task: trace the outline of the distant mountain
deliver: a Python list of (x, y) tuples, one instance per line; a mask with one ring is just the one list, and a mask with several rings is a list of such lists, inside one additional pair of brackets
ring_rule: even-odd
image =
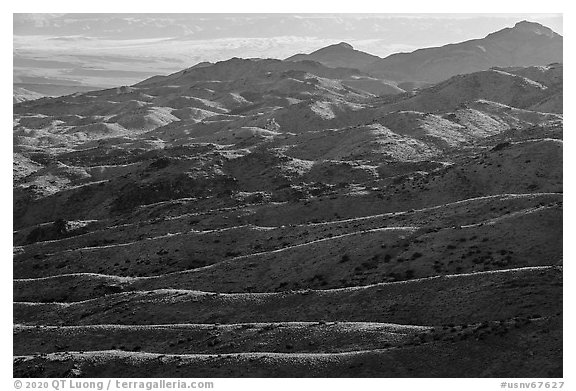
[[(328, 46), (320, 49), (310, 54), (297, 54), (286, 59), (287, 62), (316, 62), (330, 68), (337, 68), (360, 69), (365, 67), (377, 60), (381, 59), (380, 57), (356, 50), (348, 43), (342, 42), (341, 43)], [(378, 95), (392, 95), (401, 93), (405, 91), (394, 83), (365, 76), (355, 77), (342, 83), (352, 88), (355, 88)]]
[(33, 100), (38, 99), (44, 97), (44, 95), (33, 91), (28, 90), (24, 88), (18, 87), (14, 87), (13, 92), (13, 103), (17, 103), (29, 100)]
[(167, 76), (154, 76), (135, 85), (138, 86), (163, 85), (177, 85), (182, 86), (195, 85), (199, 82), (212, 82), (216, 80), (221, 84), (230, 82), (249, 81), (253, 83), (269, 82), (272, 76), (286, 72), (304, 72), (331, 79), (348, 79), (352, 77), (368, 77), (370, 76), (355, 69), (349, 69), (328, 67), (318, 62), (309, 60), (297, 62), (292, 62), (273, 59), (261, 59), (257, 58), (251, 59), (234, 58), (217, 62), (213, 64), (207, 63), (202, 63)]
[(309, 54), (297, 54), (286, 59), (288, 61), (297, 61), (310, 60), (319, 62), (328, 67), (335, 67), (354, 68), (361, 69), (376, 61), (381, 59), (380, 57), (357, 50), (354, 49), (350, 44), (343, 42), (328, 46), (320, 49)]
[[(423, 89), (416, 94), (382, 107), (381, 109), (389, 112), (397, 110), (413, 110), (421, 112), (431, 112), (453, 110), (479, 100), (485, 100), (522, 109), (532, 110), (555, 113), (562, 113), (562, 65), (545, 67), (509, 68), (493, 69), (455, 76), (431, 87)], [(525, 76), (533, 76), (537, 81)]]
[[(210, 84), (212, 89), (222, 92), (226, 89), (241, 90), (248, 86), (255, 88), (279, 91), (284, 89), (284, 94), (288, 93), (293, 94), (309, 89), (312, 75), (322, 78), (337, 80), (341, 84), (340, 88), (346, 87), (357, 91), (362, 94), (367, 93), (374, 95), (392, 95), (403, 93), (404, 90), (355, 69), (342, 67), (336, 68), (327, 66), (319, 62), (310, 60), (294, 61), (284, 61), (273, 59), (248, 59), (232, 58), (232, 59), (215, 63), (202, 63), (167, 76), (155, 76), (139, 83), (135, 86), (159, 86), (163, 88), (167, 85), (178, 86), (199, 87), (201, 83)], [(218, 81), (217, 85), (213, 85), (214, 81)]]
[(440, 82), (458, 74), (465, 74), (488, 69), (492, 67), (504, 67), (545, 65), (557, 62), (562, 62), (563, 54), (563, 37), (550, 29), (537, 23), (523, 21), (518, 23), (512, 28), (506, 28), (490, 34), (483, 38), (432, 48), (420, 49), (410, 53), (402, 53), (394, 54), (365, 66), (363, 70), (377, 77), (398, 81)]

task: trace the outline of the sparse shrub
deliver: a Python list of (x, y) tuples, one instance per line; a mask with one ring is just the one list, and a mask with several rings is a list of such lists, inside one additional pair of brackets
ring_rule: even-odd
[(53, 223), (53, 227), (57, 234), (62, 235), (66, 234), (67, 230), (67, 222), (63, 219), (58, 219)]

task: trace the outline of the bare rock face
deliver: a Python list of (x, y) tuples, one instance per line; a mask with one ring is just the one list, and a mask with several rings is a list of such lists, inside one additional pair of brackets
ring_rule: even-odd
[[(135, 85), (27, 101), (14, 104), (14, 375), (21, 377), (167, 377), (288, 376), (311, 377), (562, 377), (562, 248), (563, 170), (562, 64), (552, 64), (563, 39), (544, 26), (523, 22), (479, 40), (394, 56), (371, 63), (370, 74), (356, 69), (373, 57), (342, 43), (284, 61), (236, 58), (212, 64), (204, 63), (167, 76), (156, 76)], [(377, 78), (376, 73), (409, 80), (406, 91)]]

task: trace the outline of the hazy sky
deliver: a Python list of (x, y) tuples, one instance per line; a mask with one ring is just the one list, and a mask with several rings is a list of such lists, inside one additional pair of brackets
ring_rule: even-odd
[(236, 57), (261, 57), (284, 58), (300, 52), (309, 52), (330, 44), (346, 41), (358, 49), (383, 57), (399, 51), (412, 51), (419, 48), (442, 45), (481, 37), (524, 20), (539, 22), (562, 34), (562, 14), (13, 14), (14, 70), (14, 81), (36, 81), (46, 78), (67, 82), (106, 86), (136, 82), (150, 75), (171, 73), (203, 61), (216, 61)]
[(477, 38), (499, 29), (512, 26), (521, 19), (539, 22), (562, 34), (562, 16), (557, 14), (14, 14), (14, 35), (18, 36), (81, 37), (104, 42), (108, 40), (133, 40), (158, 38), (187, 40), (276, 38), (281, 37), (299, 37), (303, 42), (303, 49), (307, 47), (307, 41), (318, 39), (344, 39), (357, 42), (378, 41), (382, 47), (370, 46), (378, 51), (376, 55), (388, 55), (396, 47), (422, 47), (457, 42), (468, 39)]

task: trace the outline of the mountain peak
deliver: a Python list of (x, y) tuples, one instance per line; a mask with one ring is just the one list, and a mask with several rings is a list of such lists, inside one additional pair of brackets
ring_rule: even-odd
[(524, 20), (515, 24), (513, 30), (525, 32), (529, 32), (541, 35), (546, 35), (551, 36), (555, 34), (554, 31), (549, 28), (538, 23)]
[(322, 52), (331, 51), (329, 52), (336, 51), (345, 51), (354, 50), (353, 46), (345, 42), (341, 42), (339, 43), (327, 46), (316, 51), (315, 53)]

